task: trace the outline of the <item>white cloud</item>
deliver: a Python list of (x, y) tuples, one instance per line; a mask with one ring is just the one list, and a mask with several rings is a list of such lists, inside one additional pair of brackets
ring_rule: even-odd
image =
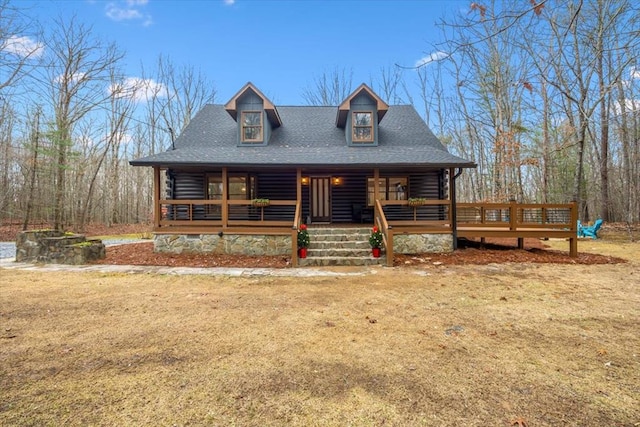
[[(76, 72), (78, 73), (74, 73), (70, 76), (69, 81), (76, 83), (80, 82), (86, 75), (86, 73), (82, 72)], [(56, 78), (56, 82), (61, 83), (62, 83), (64, 79), (64, 75), (60, 75)]]
[(417, 61), (416, 62), (414, 66), (417, 68), (423, 66), (432, 62), (438, 61), (448, 57), (449, 55), (448, 53), (440, 51), (437, 51), (427, 55)]
[[(626, 99), (624, 104), (625, 108), (626, 113), (640, 111), (640, 100), (636, 99)], [(613, 107), (614, 111), (616, 115), (620, 115), (622, 112), (622, 107), (620, 103), (618, 102), (614, 102)]]
[(127, 0), (124, 3), (120, 2), (119, 3), (113, 2), (108, 3), (105, 7), (106, 16), (110, 19), (117, 22), (135, 20), (142, 20), (142, 24), (145, 26), (150, 26), (153, 22), (151, 16), (142, 12), (140, 8), (146, 6), (149, 0)]
[(154, 97), (166, 98), (168, 95), (168, 90), (163, 84), (151, 79), (144, 79), (136, 77), (129, 77), (120, 83), (113, 84), (108, 88), (110, 94), (115, 94), (119, 97), (123, 97), (130, 98), (137, 102), (145, 102)]
[(40, 57), (44, 51), (44, 43), (38, 42), (27, 36), (9, 36), (0, 47), (0, 50), (22, 57)]
[(129, 144), (133, 141), (133, 137), (130, 133), (124, 132), (118, 132), (111, 135), (107, 135), (107, 139), (112, 138), (112, 142), (118, 145), (125, 145), (125, 146)]
[(630, 78), (633, 79), (640, 79), (640, 68), (638, 67), (632, 66), (630, 69)]
[(224, 0), (224, 4), (227, 5), (233, 5), (235, 2), (235, 0)]

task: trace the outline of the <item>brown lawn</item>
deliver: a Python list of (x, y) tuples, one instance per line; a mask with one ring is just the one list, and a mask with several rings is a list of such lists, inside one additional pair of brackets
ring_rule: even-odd
[[(437, 264), (425, 259), (394, 268), (346, 269), (351, 275), (309, 278), (141, 275), (0, 270), (0, 425), (111, 425), (327, 426), (342, 425), (509, 426), (519, 421), (530, 426), (638, 426), (640, 414), (640, 244), (605, 240), (580, 242), (580, 252), (624, 257), (629, 262), (614, 264), (555, 264), (517, 263), (457, 265)], [(550, 242), (552, 248), (566, 251), (567, 242)]]

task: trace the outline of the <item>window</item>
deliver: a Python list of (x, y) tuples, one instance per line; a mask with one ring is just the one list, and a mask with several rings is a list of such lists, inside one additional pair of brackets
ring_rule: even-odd
[[(230, 175), (228, 178), (228, 200), (246, 200), (254, 198), (255, 192), (255, 176), (237, 175)], [(208, 175), (207, 180), (207, 195), (208, 199), (218, 200), (222, 199), (223, 184), (221, 175)]]
[(372, 112), (354, 112), (352, 118), (353, 142), (372, 142), (374, 139)]
[[(381, 177), (379, 180), (379, 200), (407, 200), (408, 181), (407, 177)], [(374, 178), (368, 178), (367, 183), (367, 202), (368, 206), (373, 206), (374, 202)]]
[(262, 116), (262, 112), (256, 111), (246, 111), (241, 114), (242, 133), (241, 138), (243, 142), (263, 142)]
[[(230, 175), (228, 178), (228, 200), (247, 200), (255, 198), (256, 188), (256, 180), (254, 176), (240, 175)], [(222, 200), (223, 190), (223, 186), (222, 175), (207, 175), (207, 198), (211, 200)], [(221, 215), (221, 205), (207, 205), (207, 213), (216, 217)], [(243, 209), (239, 205), (230, 209)]]

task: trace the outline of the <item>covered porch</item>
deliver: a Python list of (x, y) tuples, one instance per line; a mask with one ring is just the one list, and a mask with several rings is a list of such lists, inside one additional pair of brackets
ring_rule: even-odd
[[(301, 168), (286, 170), (261, 169), (243, 170), (223, 167), (206, 171), (194, 170), (163, 169), (154, 167), (154, 231), (168, 232), (215, 233), (223, 231), (253, 232), (257, 233), (278, 232), (302, 224), (346, 224), (350, 223), (373, 224), (374, 200), (388, 201), (387, 215), (395, 220), (450, 221), (451, 192), (446, 189), (452, 187), (449, 177), (454, 171), (441, 168), (425, 169), (395, 169), (367, 168), (353, 169)], [(421, 210), (409, 209), (407, 203), (411, 197), (438, 201), (428, 209)]]
[[(281, 253), (291, 255), (292, 266), (297, 266), (297, 231), (303, 222), (312, 226), (328, 224), (335, 226), (354, 224), (377, 227), (384, 233), (385, 265), (393, 266), (394, 243), (404, 236), (450, 235), (454, 250), (457, 237), (557, 237), (569, 239), (571, 256), (577, 256), (576, 224), (577, 214), (575, 204), (547, 205), (508, 203), (503, 204), (469, 203), (455, 203), (455, 169), (436, 169), (420, 173), (411, 170), (374, 168), (368, 169), (330, 169), (298, 168), (287, 171), (260, 170), (248, 172), (225, 167), (209, 172), (167, 171), (167, 185), (162, 186), (163, 170), (154, 166), (154, 233), (165, 235), (216, 235), (221, 239), (225, 236), (277, 236)], [(173, 198), (161, 197), (173, 184)], [(171, 173), (182, 176), (171, 184)]]

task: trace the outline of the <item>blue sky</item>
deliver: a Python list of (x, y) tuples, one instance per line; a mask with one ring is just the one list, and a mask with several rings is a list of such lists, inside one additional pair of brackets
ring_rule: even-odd
[(251, 81), (277, 104), (284, 105), (304, 104), (302, 93), (315, 77), (338, 68), (353, 70), (353, 87), (380, 74), (380, 69), (395, 64), (410, 66), (437, 51), (440, 30), (434, 24), (442, 18), (463, 11), (468, 7), (470, 1), (339, 1), (335, 0), (321, 1), (217, 0), (201, 1), (127, 0), (102, 1), (35, 1), (28, 12), (46, 26), (54, 17), (76, 15), (79, 21), (92, 26), (97, 36), (114, 41), (126, 52), (126, 72), (129, 77), (139, 77), (143, 65), (146, 71), (153, 70), (160, 54), (168, 56), (176, 65), (189, 65), (199, 69), (214, 82), (218, 94), (215, 102), (224, 103), (247, 82)]

